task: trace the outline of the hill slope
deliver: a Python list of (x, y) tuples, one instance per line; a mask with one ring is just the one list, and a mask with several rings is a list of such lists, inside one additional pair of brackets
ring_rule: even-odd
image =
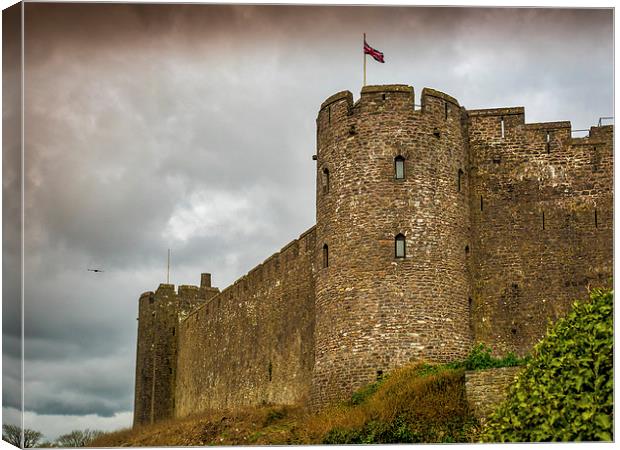
[(269, 407), (249, 408), (236, 412), (216, 412), (174, 421), (167, 421), (148, 426), (106, 434), (90, 444), (95, 447), (126, 446), (249, 445), (273, 444), (367, 443), (424, 442), (471, 442), (475, 441), (477, 422), (468, 410), (464, 394), (464, 377), (462, 369), (415, 364), (395, 371), (383, 380), (368, 386), (354, 394), (350, 400), (314, 415), (298, 407)]

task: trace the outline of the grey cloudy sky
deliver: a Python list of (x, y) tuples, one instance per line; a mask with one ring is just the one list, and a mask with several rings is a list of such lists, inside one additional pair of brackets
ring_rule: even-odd
[[(335, 92), (348, 89), (358, 98), (362, 82), (362, 33), (366, 31), (369, 43), (385, 53), (386, 64), (368, 61), (368, 84), (413, 84), (417, 96), (425, 86), (448, 93), (469, 109), (525, 105), (527, 122), (571, 120), (574, 129), (589, 128), (602, 116), (613, 116), (613, 18), (611, 10), (439, 8), (75, 4), (25, 4), (25, 158), (26, 162), (25, 385), (26, 426), (44, 431), (49, 439), (75, 428), (114, 428), (130, 425), (132, 415), (137, 305), (138, 295), (165, 280), (166, 248), (172, 248), (172, 283), (198, 284), (200, 272), (212, 272), (215, 286), (223, 288), (314, 224), (315, 119), (321, 102)], [(18, 365), (19, 355), (10, 344), (5, 350), (4, 414), (7, 419), (16, 417), (18, 372), (6, 369)], [(4, 320), (4, 342), (15, 342), (20, 330)], [(16, 249), (4, 242), (5, 259)], [(86, 271), (89, 266), (105, 269), (101, 275)]]

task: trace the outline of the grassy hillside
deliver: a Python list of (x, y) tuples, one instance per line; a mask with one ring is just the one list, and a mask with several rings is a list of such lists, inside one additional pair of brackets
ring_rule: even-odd
[(468, 410), (464, 396), (464, 380), (463, 369), (416, 364), (395, 371), (383, 380), (372, 384), (355, 393), (350, 400), (316, 414), (312, 414), (300, 408), (288, 407), (271, 407), (249, 408), (233, 413), (215, 412), (180, 420), (163, 422), (148, 426), (107, 434), (92, 442), (91, 447), (128, 446), (202, 445), (359, 443), (428, 442), (474, 442), (477, 431), (477, 423)]

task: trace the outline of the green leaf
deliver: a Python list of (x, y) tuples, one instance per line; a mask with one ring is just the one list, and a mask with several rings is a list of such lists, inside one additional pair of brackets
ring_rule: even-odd
[(595, 422), (603, 429), (611, 429), (611, 423), (612, 423), (611, 419), (608, 415), (598, 413), (595, 417)]
[(611, 441), (613, 440), (612, 436), (609, 432), (603, 431), (601, 431), (596, 433), (596, 436), (599, 440), (604, 441)]
[[(493, 430), (489, 435), (496, 441), (531, 442), (543, 441), (612, 440), (613, 418), (613, 291), (597, 290), (592, 292), (589, 302), (574, 302), (573, 309), (567, 316), (548, 328), (546, 335), (534, 348), (531, 356), (524, 361), (525, 367), (510, 390), (505, 402), (489, 419), (486, 429)], [(489, 354), (483, 346), (477, 349), (475, 364), (488, 363)], [(508, 355), (502, 362), (508, 364)]]

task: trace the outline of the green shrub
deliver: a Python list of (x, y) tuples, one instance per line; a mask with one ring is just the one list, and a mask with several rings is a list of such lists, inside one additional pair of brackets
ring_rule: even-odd
[(527, 362), (527, 358), (519, 358), (512, 352), (508, 353), (505, 357), (499, 358), (493, 357), (491, 348), (487, 347), (482, 343), (475, 345), (468, 356), (465, 360), (449, 363), (445, 366), (455, 369), (461, 368), (467, 370), (480, 370), (493, 368), (519, 366), (524, 364)]
[(574, 303), (572, 311), (548, 330), (545, 338), (534, 348), (532, 357), (515, 383), (509, 390), (508, 398), (491, 417), (481, 439), (488, 442), (591, 441), (612, 441), (613, 434), (613, 291), (594, 290), (591, 294), (589, 302)]

